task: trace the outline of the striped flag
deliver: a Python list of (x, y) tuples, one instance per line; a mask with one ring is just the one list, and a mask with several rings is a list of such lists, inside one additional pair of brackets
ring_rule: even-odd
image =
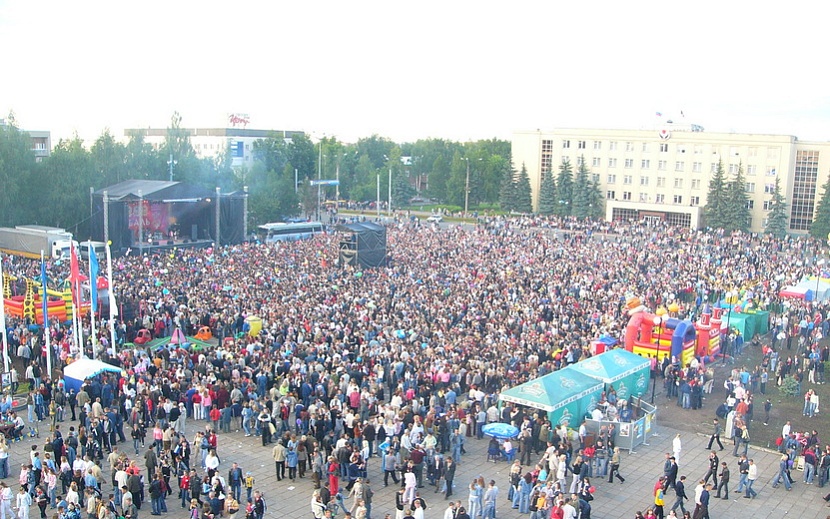
[(97, 281), (99, 270), (99, 263), (94, 248), (90, 242), (89, 247), (89, 259), (90, 281), (91, 307), (94, 313), (97, 309), (98, 298)]
[(41, 273), (42, 295), (42, 310), (44, 326), (45, 333), (49, 334), (48, 329), (48, 306), (47, 283), (47, 279), (44, 259), (42, 256), (41, 261)]

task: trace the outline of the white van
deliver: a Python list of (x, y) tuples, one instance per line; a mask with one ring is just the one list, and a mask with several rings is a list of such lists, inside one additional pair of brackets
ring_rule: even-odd
[(104, 242), (94, 241), (90, 242), (88, 241), (84, 241), (79, 244), (80, 255), (82, 259), (89, 259), (89, 252), (90, 246), (95, 252), (95, 254), (99, 261), (99, 262), (106, 258), (106, 245)]

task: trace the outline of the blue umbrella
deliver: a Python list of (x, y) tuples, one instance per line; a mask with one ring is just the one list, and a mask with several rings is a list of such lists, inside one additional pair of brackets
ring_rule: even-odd
[(482, 428), (483, 433), (492, 437), (502, 439), (514, 438), (519, 434), (519, 430), (517, 427), (504, 423), (496, 423), (485, 424)]

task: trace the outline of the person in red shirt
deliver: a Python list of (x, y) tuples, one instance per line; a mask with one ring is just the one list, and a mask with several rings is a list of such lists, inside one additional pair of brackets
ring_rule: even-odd
[(551, 512), (550, 519), (564, 519), (564, 511), (562, 507), (564, 503), (562, 500), (557, 500), (555, 505), (552, 507)]

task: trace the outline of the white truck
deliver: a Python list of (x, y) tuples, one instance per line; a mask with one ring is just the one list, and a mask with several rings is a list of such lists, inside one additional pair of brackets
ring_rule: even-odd
[(68, 259), (70, 255), (70, 248), (73, 243), (77, 251), (78, 243), (73, 238), (72, 234), (61, 228), (33, 225), (24, 226), (12, 228), (0, 228), (0, 251), (9, 254), (38, 259), (43, 255), (55, 259)]

